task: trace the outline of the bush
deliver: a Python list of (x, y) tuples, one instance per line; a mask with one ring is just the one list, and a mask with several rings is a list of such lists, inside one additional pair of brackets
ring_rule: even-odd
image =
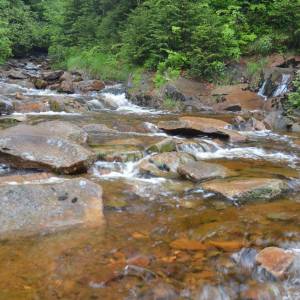
[(8, 57), (12, 54), (11, 43), (7, 35), (8, 35), (8, 30), (7, 25), (5, 22), (1, 22), (0, 20), (0, 64), (4, 63)]
[(177, 79), (180, 75), (180, 73), (181, 69), (185, 66), (187, 59), (183, 54), (176, 52), (172, 51), (168, 51), (168, 58), (164, 61), (158, 64), (157, 71), (154, 79), (154, 83), (157, 88), (159, 88), (168, 82), (168, 81)]
[(300, 73), (299, 73), (294, 81), (293, 80), (294, 91), (289, 94), (288, 97), (289, 104), (294, 108), (300, 109)]

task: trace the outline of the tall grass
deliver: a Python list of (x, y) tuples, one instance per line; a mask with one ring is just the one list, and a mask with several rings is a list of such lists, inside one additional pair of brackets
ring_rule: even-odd
[(129, 74), (131, 69), (127, 64), (121, 62), (115, 55), (103, 53), (98, 48), (93, 48), (89, 50), (79, 50), (73, 51), (68, 55), (66, 59), (65, 64), (68, 70), (73, 71), (81, 71), (94, 78), (99, 79), (106, 80), (123, 81), (127, 80)]

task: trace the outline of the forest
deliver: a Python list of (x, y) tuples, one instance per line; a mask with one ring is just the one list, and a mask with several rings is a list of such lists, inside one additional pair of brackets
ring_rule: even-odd
[(227, 64), (244, 56), (263, 56), (274, 52), (283, 53), (300, 49), (300, 0), (264, 0), (260, 1), (222, 0), (80, 0), (0, 0), (0, 61), (3, 62), (11, 56), (20, 57), (36, 52), (48, 52), (55, 64), (68, 68), (80, 67), (89, 71), (93, 74), (112, 79), (122, 80), (126, 78), (128, 71), (139, 68), (158, 72), (157, 80), (160, 80), (159, 74), (166, 71), (173, 74), (184, 71), (186, 75), (198, 78), (213, 79), (221, 75), (226, 69)]

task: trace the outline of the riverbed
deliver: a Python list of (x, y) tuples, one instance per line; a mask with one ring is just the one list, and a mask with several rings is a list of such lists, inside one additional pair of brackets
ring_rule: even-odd
[[(33, 98), (46, 97), (48, 101), (62, 96), (96, 103), (97, 108), (83, 111), (32, 111), (16, 112), (9, 116), (1, 116), (0, 124), (3, 129), (13, 126), (16, 118), (23, 118), (24, 122), (31, 125), (54, 120), (66, 121), (81, 127), (91, 124), (104, 124), (115, 132), (104, 135), (94, 134), (89, 147), (102, 153), (85, 174), (64, 176), (68, 178), (83, 177), (103, 187), (104, 225), (91, 229), (76, 227), (57, 232), (49, 232), (23, 237), (8, 238), (0, 242), (0, 299), (195, 299), (220, 300), (235, 299), (300, 299), (300, 266), (282, 280), (275, 280), (260, 268), (255, 266), (255, 255), (264, 248), (272, 246), (300, 252), (300, 220), (299, 171), (300, 135), (296, 133), (269, 131), (240, 131), (240, 135), (247, 138), (241, 143), (207, 136), (191, 136), (173, 135), (159, 128), (158, 122), (176, 120), (183, 116), (204, 117), (230, 122), (235, 114), (196, 113), (177, 113), (140, 107), (131, 103), (126, 97), (122, 85), (108, 85), (104, 90), (87, 94), (62, 94), (49, 90), (40, 90), (2, 79), (0, 93), (11, 97), (18, 92)], [(161, 177), (141, 174), (139, 170), (140, 163), (155, 155), (146, 150), (151, 146), (171, 137), (185, 147), (178, 151), (190, 154), (198, 160), (217, 164), (226, 168), (238, 179), (251, 180), (259, 178), (282, 180), (287, 184), (289, 190), (272, 199), (254, 199), (247, 201), (226, 198), (217, 193), (205, 190), (199, 183), (181, 178)], [(39, 175), (42, 171), (16, 168), (5, 163), (0, 168), (0, 176), (19, 176), (25, 174)], [(191, 241), (206, 244), (210, 242), (224, 242), (223, 246), (202, 248), (191, 247)]]

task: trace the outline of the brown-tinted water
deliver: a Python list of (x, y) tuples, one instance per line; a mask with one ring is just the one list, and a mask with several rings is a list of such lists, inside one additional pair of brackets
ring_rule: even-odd
[[(276, 282), (253, 267), (253, 253), (271, 245), (291, 249), (300, 249), (300, 213), (298, 144), (299, 136), (286, 133), (275, 133), (265, 132), (259, 134), (249, 133), (249, 141), (241, 145), (209, 140), (204, 137), (183, 139), (184, 142), (210, 143), (211, 148), (201, 152), (191, 148), (186, 149), (200, 159), (218, 163), (235, 172), (234, 178), (269, 178), (284, 179), (289, 183), (291, 191), (271, 201), (253, 201), (240, 203), (203, 191), (199, 184), (185, 180), (143, 177), (136, 171), (139, 157), (127, 162), (97, 162), (85, 176), (103, 187), (103, 196), (105, 223), (102, 227), (95, 229), (76, 228), (56, 233), (4, 240), (0, 241), (0, 299), (192, 299), (299, 299), (299, 276)], [(154, 126), (158, 121), (178, 118), (176, 114), (154, 114), (150, 112), (105, 110), (78, 115), (28, 116), (27, 123), (34, 124), (43, 120), (56, 119), (65, 120), (81, 125), (100, 123), (123, 132), (115, 136), (105, 138), (98, 147), (118, 152), (128, 149), (141, 152), (143, 157), (147, 156), (145, 149), (150, 145), (164, 139), (165, 135)], [(243, 249), (249, 249), (243, 257), (244, 261), (236, 261), (237, 254)], [(233, 116), (215, 115), (213, 117), (229, 121)], [(259, 295), (265, 289), (269, 291), (268, 298)], [(3, 120), (1, 127), (12, 126)], [(249, 290), (257, 296), (250, 298)], [(11, 170), (13, 174), (23, 170)], [(252, 266), (247, 268), (246, 262)]]

